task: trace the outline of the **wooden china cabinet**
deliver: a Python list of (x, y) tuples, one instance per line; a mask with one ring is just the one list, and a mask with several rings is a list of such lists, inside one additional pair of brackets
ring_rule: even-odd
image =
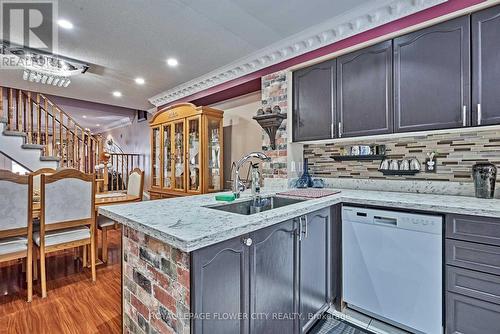
[(189, 103), (180, 103), (161, 110), (150, 120), (151, 133), (151, 184), (150, 193), (151, 199), (156, 199), (199, 194), (221, 191), (223, 187), (223, 111), (207, 107), (198, 107)]

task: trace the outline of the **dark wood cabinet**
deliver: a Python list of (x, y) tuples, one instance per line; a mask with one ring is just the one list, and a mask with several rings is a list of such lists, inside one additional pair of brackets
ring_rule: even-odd
[(448, 293), (446, 299), (447, 308), (446, 317), (447, 326), (446, 331), (447, 334), (472, 334), (499, 333), (500, 315), (500, 305), (484, 301), (453, 293)]
[(297, 322), (292, 315), (296, 313), (296, 300), (295, 287), (297, 268), (296, 258), (298, 243), (295, 220), (291, 220), (257, 231), (252, 234), (253, 245), (250, 249), (250, 306), (251, 314), (268, 316), (264, 317), (250, 317), (250, 333), (256, 334), (263, 333), (296, 333)]
[(394, 84), (395, 132), (442, 129), (466, 126), (470, 124), (470, 23), (469, 16), (464, 16), (424, 29), (394, 39)]
[(337, 58), (337, 105), (338, 137), (349, 137), (392, 133), (393, 129), (392, 67), (392, 58), (393, 54), (392, 45), (392, 39), (367, 48)]
[(317, 316), (326, 310), (332, 301), (331, 293), (332, 291), (332, 279), (331, 275), (332, 271), (332, 258), (331, 231), (332, 225), (330, 219), (330, 207), (322, 210), (312, 213), (300, 219), (301, 229), (299, 267), (299, 294), (300, 298), (299, 307), (301, 333), (307, 333), (317, 320)]
[(497, 6), (472, 14), (472, 109), (473, 107), (472, 122), (473, 125), (485, 125), (500, 124), (500, 95), (497, 90), (500, 85), (500, 61), (499, 57), (500, 53), (500, 6)]
[(336, 97), (336, 60), (331, 60), (293, 72), (293, 109), (292, 113), (293, 121), (293, 141), (302, 141), (326, 139), (335, 138), (335, 133), (334, 124)]
[(192, 320), (194, 334), (208, 334), (212, 333), (229, 334), (237, 333), (248, 334), (248, 319), (243, 318), (223, 319), (221, 315), (249, 314), (249, 279), (248, 248), (244, 243), (242, 238), (236, 238), (195, 251), (192, 257), (192, 311), (199, 315), (205, 314), (211, 316), (206, 318), (196, 317)]
[(446, 219), (445, 235), (446, 291), (445, 305), (446, 315), (446, 334), (470, 334), (499, 333), (500, 315), (500, 243), (498, 239), (500, 223), (500, 219), (451, 214), (447, 214)]
[[(208, 317), (195, 317), (192, 322), (194, 334), (218, 334), (306, 333), (314, 324), (318, 316), (330, 306), (332, 301), (332, 241), (332, 225), (329, 207), (316, 212), (267, 227), (244, 236), (229, 240), (192, 252), (191, 269), (191, 312), (198, 315), (208, 315)], [(223, 315), (231, 315), (230, 320)]]

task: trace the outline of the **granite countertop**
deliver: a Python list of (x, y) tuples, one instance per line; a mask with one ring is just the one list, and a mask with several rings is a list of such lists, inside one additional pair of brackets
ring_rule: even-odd
[[(100, 207), (99, 213), (120, 223), (147, 234), (185, 252), (189, 252), (226, 240), (329, 206), (341, 203), (345, 203), (427, 211), (432, 212), (487, 216), (500, 218), (500, 199), (480, 199), (472, 197), (394, 192), (337, 189), (340, 193), (317, 199), (311, 199), (291, 205), (247, 216), (213, 209), (205, 207), (224, 203), (216, 201), (214, 194), (201, 195), (110, 206)], [(252, 197), (248, 191), (243, 193), (238, 201), (243, 201)], [(262, 192), (263, 196), (272, 195), (272, 192)]]

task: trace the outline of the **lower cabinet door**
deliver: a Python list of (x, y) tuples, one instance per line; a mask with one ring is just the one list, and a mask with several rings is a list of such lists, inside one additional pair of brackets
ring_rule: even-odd
[(300, 325), (301, 333), (306, 333), (314, 324), (320, 314), (328, 308), (331, 300), (331, 249), (331, 236), (330, 207), (307, 215), (307, 219), (302, 221), (303, 227), (301, 230), (302, 235), (300, 245), (299, 268), (299, 303)]
[(251, 236), (253, 242), (250, 248), (250, 333), (254, 334), (297, 333), (296, 300), (295, 286), (297, 267), (295, 257), (298, 241), (296, 233), (296, 225), (294, 219), (254, 232)]
[(242, 238), (235, 238), (230, 240), (195, 251), (192, 256), (192, 289), (191, 296), (192, 312), (196, 315), (193, 321), (193, 333), (198, 334), (248, 334), (248, 246), (243, 244)]
[(446, 334), (490, 334), (500, 333), (500, 305), (448, 292), (446, 299)]

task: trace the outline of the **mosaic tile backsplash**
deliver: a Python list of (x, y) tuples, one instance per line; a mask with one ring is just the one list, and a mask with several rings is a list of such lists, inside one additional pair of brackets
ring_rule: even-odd
[[(478, 130), (470, 131), (434, 134), (394, 138), (379, 139), (371, 141), (360, 141), (355, 139), (351, 141), (339, 143), (317, 144), (304, 145), (304, 157), (309, 159), (309, 168), (312, 175), (316, 177), (331, 178), (376, 179), (396, 179), (433, 180), (463, 182), (472, 182), (472, 166), (477, 162), (490, 162), (494, 164), (500, 169), (500, 130)], [(392, 159), (417, 158), (422, 166), (422, 172), (412, 176), (384, 176), (378, 169), (381, 161), (347, 161), (337, 162), (333, 160), (332, 156), (341, 154), (342, 148), (354, 145), (375, 145), (378, 144), (385, 144), (387, 158)], [(424, 171), (424, 162), (428, 153), (436, 151), (436, 173), (429, 173)], [(500, 181), (500, 173), (498, 173), (496, 181)]]

